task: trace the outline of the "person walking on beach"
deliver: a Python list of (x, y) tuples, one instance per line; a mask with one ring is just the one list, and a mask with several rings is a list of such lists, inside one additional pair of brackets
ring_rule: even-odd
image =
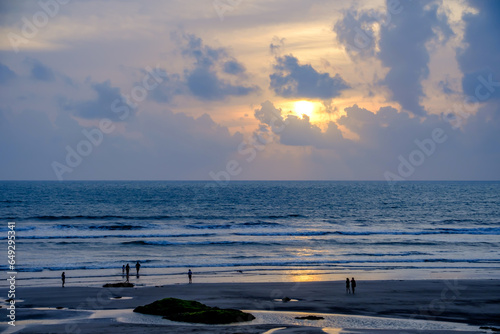
[(126, 275), (125, 274), (125, 265), (122, 265), (122, 276)]
[(355, 294), (356, 282), (354, 278), (355, 277), (352, 277), (351, 282), (352, 294)]
[(65, 277), (66, 279), (65, 272), (63, 272), (61, 276), (62, 283), (62, 287), (64, 288), (65, 282)]
[(346, 294), (350, 294), (351, 293), (350, 288), (350, 283), (349, 278), (346, 278)]
[(141, 266), (139, 262), (138, 260), (135, 266), (136, 268), (136, 274), (138, 278), (139, 276), (139, 271)]
[(127, 264), (125, 268), (126, 272), (126, 282), (129, 282), (129, 275), (130, 267), (128, 263)]
[(193, 283), (192, 282), (192, 273), (191, 269), (188, 270), (188, 274), (189, 284)]

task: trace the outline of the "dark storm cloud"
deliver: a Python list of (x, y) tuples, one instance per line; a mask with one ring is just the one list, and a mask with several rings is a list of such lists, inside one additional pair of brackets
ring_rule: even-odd
[(290, 98), (316, 98), (327, 99), (336, 97), (340, 95), (342, 91), (351, 87), (337, 74), (332, 78), (329, 73), (321, 73), (316, 70), (309, 64), (301, 65), (296, 57), (289, 55), (281, 57), (276, 57), (276, 62), (273, 67), (275, 72), (270, 75), (270, 88), (279, 96)]

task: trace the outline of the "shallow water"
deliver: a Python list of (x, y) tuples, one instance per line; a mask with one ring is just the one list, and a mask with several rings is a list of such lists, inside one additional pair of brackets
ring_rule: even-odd
[[(237, 324), (242, 326), (249, 325), (269, 324), (282, 325), (293, 325), (337, 329), (341, 328), (362, 329), (398, 329), (445, 330), (457, 330), (461, 331), (470, 330), (477, 330), (477, 327), (459, 323), (420, 320), (377, 317), (303, 312), (271, 311), (243, 310), (254, 315), (257, 318), (253, 321)], [(111, 318), (124, 323), (165, 325), (174, 324), (188, 326), (231, 326), (235, 324), (225, 325), (213, 325), (182, 323), (166, 320), (159, 316), (147, 315), (133, 312), (133, 309), (117, 309), (113, 310), (106, 310), (90, 311), (93, 313), (87, 318), (92, 319), (100, 319)], [(323, 320), (300, 320), (294, 318), (309, 315), (323, 317)], [(58, 323), (58, 320), (45, 320), (44, 323)], [(63, 312), (74, 312), (69, 310), (60, 310)], [(61, 323), (69, 321), (66, 319), (59, 322)]]

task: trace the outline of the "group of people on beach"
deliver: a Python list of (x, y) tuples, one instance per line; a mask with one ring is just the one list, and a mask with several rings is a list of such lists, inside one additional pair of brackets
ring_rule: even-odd
[(352, 288), (352, 294), (355, 294), (356, 282), (354, 278), (353, 276), (350, 281), (349, 278), (346, 278), (346, 294), (350, 294)]
[[(128, 264), (122, 266), (122, 276), (126, 275), (126, 282), (129, 282), (130, 269), (130, 265), (127, 263)], [(138, 260), (135, 265), (136, 269), (136, 277), (139, 278), (139, 273), (141, 265), (140, 264)], [(193, 274), (190, 268), (187, 273), (188, 277), (188, 283), (191, 284), (192, 282), (192, 276)], [(63, 289), (65, 285), (66, 276), (64, 271), (61, 276), (62, 284)]]
[[(129, 282), (130, 267), (128, 263), (127, 264), (122, 266), (122, 276), (126, 274), (126, 282)], [(135, 265), (136, 271), (136, 277), (139, 278), (139, 273), (141, 265), (140, 264), (138, 260)]]
[[(122, 276), (126, 274), (126, 282), (129, 282), (130, 267), (128, 263), (127, 264), (122, 266)], [(140, 264), (138, 260), (135, 265), (136, 271), (136, 277), (139, 278), (139, 273), (141, 265)], [(192, 273), (191, 269), (189, 269), (187, 274), (188, 276), (188, 281), (190, 285), (192, 282)]]

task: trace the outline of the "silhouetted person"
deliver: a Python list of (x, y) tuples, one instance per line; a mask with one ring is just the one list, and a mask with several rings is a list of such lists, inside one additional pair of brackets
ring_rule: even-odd
[(139, 271), (141, 266), (139, 262), (138, 260), (135, 266), (136, 270), (136, 274), (138, 278), (139, 276)]
[(354, 295), (356, 286), (356, 282), (354, 278), (354, 277), (352, 277), (351, 282), (352, 293), (353, 293)]
[(126, 272), (126, 282), (129, 282), (129, 277), (130, 267), (128, 263), (127, 264), (125, 268)]
[(349, 278), (346, 278), (346, 294), (350, 294), (351, 293), (350, 288), (350, 283)]
[(62, 287), (64, 288), (66, 276), (65, 277), (65, 272), (63, 272), (61, 276), (62, 283)]
[(125, 274), (125, 265), (122, 265), (122, 276), (126, 275)]
[(189, 284), (193, 283), (192, 282), (192, 272), (189, 268), (188, 273), (188, 274)]

